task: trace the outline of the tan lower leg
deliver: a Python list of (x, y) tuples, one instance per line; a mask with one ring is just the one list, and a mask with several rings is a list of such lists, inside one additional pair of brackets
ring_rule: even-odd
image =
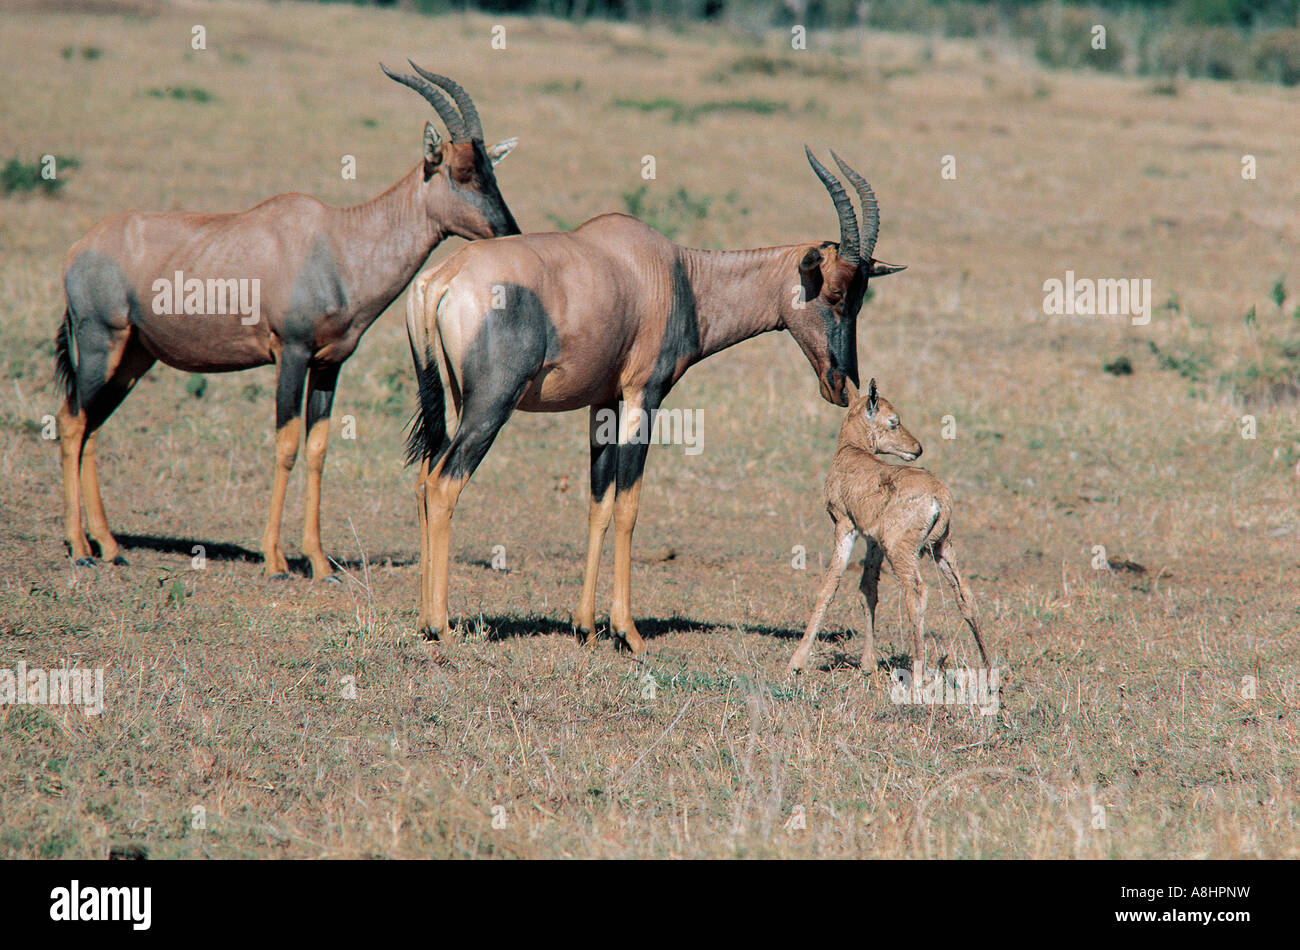
[(597, 580), (604, 539), (614, 508), (615, 490), (611, 483), (601, 499), (592, 497), (589, 512), (589, 536), (582, 594), (574, 618), (575, 627), (586, 634), (586, 642), (593, 642), (595, 635), (595, 601)]
[(84, 434), (86, 421), (84, 411), (73, 415), (66, 404), (58, 413), (58, 427), (60, 438), (61, 461), (63, 478), (65, 536), (73, 560), (91, 559), (92, 554), (82, 526), (81, 511), (81, 467)]
[(260, 546), (264, 557), (264, 571), (267, 576), (288, 573), (288, 565), (279, 543), (282, 516), (289, 477), (296, 460), (302, 427), (301, 418), (293, 418), (276, 433), (276, 462), (274, 482), (267, 524)]
[(879, 581), (882, 561), (879, 549), (874, 547), (868, 552), (859, 586), (865, 602), (866, 616), (865, 639), (859, 667), (869, 675), (874, 675), (877, 669), (875, 657), (874, 638), (874, 621), (878, 599)]
[(623, 638), (634, 654), (644, 653), (645, 645), (636, 628), (630, 608), (630, 596), (631, 544), (637, 516), (641, 484), (639, 480), (629, 488), (616, 494), (614, 504), (615, 544), (613, 597), (610, 618), (611, 628), (615, 634)]
[(839, 581), (849, 562), (856, 535), (852, 530), (838, 533), (832, 561), (819, 592), (814, 610), (803, 637), (788, 665), (788, 669), (792, 671), (799, 670), (805, 665), (822, 624), (829, 605), (837, 589)]
[(85, 503), (89, 533), (100, 545), (102, 559), (112, 562), (120, 556), (120, 547), (111, 533), (101, 497), (95, 453), (97, 431), (85, 441), (82, 455), (81, 470), (82, 497)]
[(449, 570), (450, 524), (456, 503), (466, 479), (441, 478), (440, 467), (426, 479), (426, 514), (429, 535), (426, 598), (429, 605), (428, 630), (441, 639), (451, 635), (447, 602)]
[(329, 418), (321, 418), (312, 426), (306, 437), (306, 459), (307, 467), (304, 530), (302, 548), (311, 565), (313, 577), (326, 577), (334, 572), (323, 550), (320, 537), (321, 478), (329, 437)]
[(422, 633), (431, 630), (430, 621), (431, 613), (427, 593), (430, 588), (428, 577), (430, 557), (429, 534), (426, 503), (426, 481), (429, 469), (427, 459), (423, 459), (420, 464), (415, 487), (415, 491), (420, 541), (419, 605), (417, 623), (417, 629)]
[(938, 561), (940, 569), (954, 589), (960, 613), (975, 637), (982, 661), (985, 667), (990, 665), (981, 634), (973, 597), (957, 566), (955, 557), (949, 545), (945, 543)]
[(918, 681), (924, 674), (924, 616), (927, 598), (927, 594), (924, 582), (920, 576), (919, 565), (913, 562), (901, 572), (895, 567), (895, 571), (904, 589), (904, 599), (909, 621), (913, 631), (913, 680)]

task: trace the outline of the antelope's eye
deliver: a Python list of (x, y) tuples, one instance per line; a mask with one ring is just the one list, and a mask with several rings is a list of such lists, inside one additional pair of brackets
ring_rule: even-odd
[(889, 429), (896, 429), (900, 426), (900, 421), (898, 417), (892, 417), (889, 421)]

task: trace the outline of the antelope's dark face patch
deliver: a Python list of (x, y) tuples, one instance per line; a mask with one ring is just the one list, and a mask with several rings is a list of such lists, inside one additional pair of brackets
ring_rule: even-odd
[[(443, 146), (442, 161), (436, 173), (445, 183), (447, 208), (442, 212), (445, 229), (469, 240), (515, 235), (521, 232), (498, 187), (492, 160), (482, 142), (477, 140)], [(503, 143), (492, 148), (494, 152), (504, 149), (497, 161), (510, 149)]]
[(867, 280), (862, 268), (839, 258), (837, 245), (826, 243), (806, 250), (799, 266), (801, 299), (792, 309), (787, 325), (817, 374), (821, 396), (834, 405), (844, 406), (848, 404), (846, 380), (858, 385), (856, 338), (856, 320), (864, 297)]

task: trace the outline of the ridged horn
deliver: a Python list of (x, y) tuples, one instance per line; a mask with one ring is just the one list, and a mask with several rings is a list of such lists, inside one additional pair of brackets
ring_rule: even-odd
[(431, 83), (422, 78), (391, 71), (384, 64), (380, 63), (382, 71), (390, 78), (418, 92), (434, 107), (446, 126), (453, 142), (461, 142), (470, 138), (465, 122), (450, 101)]
[(467, 92), (455, 81), (445, 76), (428, 71), (408, 60), (419, 75), (446, 90), (452, 97), (464, 118), (471, 138), (482, 141), (484, 135), (482, 125), (476, 107)]
[(852, 203), (840, 181), (819, 162), (806, 144), (805, 153), (811, 166), (828, 191), (836, 209), (840, 227), (840, 242), (839, 257), (847, 263), (856, 265), (860, 262), (859, 253), (859, 231)]
[(831, 154), (842, 173), (854, 187), (859, 197), (862, 208), (862, 223), (863, 231), (860, 252), (862, 259), (868, 261), (873, 260), (873, 253), (879, 233), (879, 211), (876, 197), (868, 182), (837, 155), (832, 149)]

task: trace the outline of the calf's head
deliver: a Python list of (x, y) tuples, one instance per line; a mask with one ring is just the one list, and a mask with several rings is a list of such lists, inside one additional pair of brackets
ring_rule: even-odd
[(870, 381), (867, 393), (860, 396), (853, 389), (848, 410), (841, 428), (840, 443), (851, 445), (876, 455), (891, 455), (911, 462), (922, 454), (922, 445), (902, 424), (897, 411), (889, 401), (879, 396), (874, 378)]

